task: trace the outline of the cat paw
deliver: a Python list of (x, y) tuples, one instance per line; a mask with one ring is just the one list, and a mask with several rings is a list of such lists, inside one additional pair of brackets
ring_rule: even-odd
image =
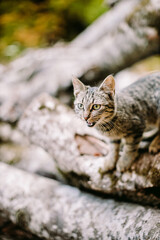
[(124, 164), (125, 163), (117, 163), (116, 168), (118, 172), (124, 172), (128, 170), (129, 166)]
[(117, 171), (120, 172), (124, 172), (128, 170), (131, 166), (133, 161), (134, 161), (134, 159), (128, 156), (121, 156), (118, 161), (116, 167)]
[(151, 143), (149, 147), (149, 152), (153, 154), (155, 154), (159, 152), (160, 150), (160, 139), (159, 135), (155, 137)]

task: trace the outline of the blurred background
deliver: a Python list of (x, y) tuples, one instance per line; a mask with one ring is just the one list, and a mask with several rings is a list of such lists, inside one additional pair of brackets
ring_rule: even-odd
[(18, 56), (21, 52), (27, 48), (31, 48), (46, 47), (51, 46), (58, 41), (70, 41), (77, 35), (82, 31), (103, 13), (109, 9), (107, 5), (103, 0), (35, 0), (0, 0), (0, 61), (4, 63), (8, 62)]
[[(115, 75), (117, 91), (133, 82), (141, 76), (160, 70), (160, 5), (157, 0), (39, 0), (1, 0), (0, 3), (0, 167), (2, 162), (7, 165), (11, 165), (29, 172), (57, 179), (62, 182), (62, 177), (57, 169), (53, 158), (43, 149), (30, 143), (27, 137), (24, 136), (18, 127), (19, 121), (26, 108), (32, 101), (36, 97), (43, 92), (48, 93), (71, 107), (73, 106), (73, 92), (71, 80), (72, 73), (88, 84), (93, 85), (98, 84), (109, 74)], [(0, 201), (0, 240), (20, 240), (39, 239), (11, 222), (8, 216), (4, 216), (4, 212), (8, 212)], [(4, 180), (8, 181), (8, 174)], [(145, 169), (144, 174), (148, 174)]]

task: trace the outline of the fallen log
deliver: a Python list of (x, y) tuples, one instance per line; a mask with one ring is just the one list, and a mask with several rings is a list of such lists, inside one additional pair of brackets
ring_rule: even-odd
[[(5, 69), (1, 75), (0, 88), (0, 100), (1, 104), (0, 109), (0, 119), (3, 121), (16, 122), (22, 114), (23, 110), (33, 97), (43, 91), (48, 92), (55, 96), (59, 96), (64, 101), (68, 103), (72, 100), (70, 92), (71, 86), (71, 79), (72, 73), (82, 79), (87, 83), (95, 81), (96, 82), (100, 81), (108, 74), (115, 73), (148, 56), (159, 52), (159, 28), (160, 16), (158, 13), (160, 9), (159, 3), (156, 0), (144, 1), (131, 0), (133, 1), (123, 1), (118, 4), (103, 17), (95, 22), (95, 28), (94, 24), (82, 34), (74, 40), (70, 44), (62, 46), (56, 46), (53, 48), (43, 50), (31, 51), (23, 57), (16, 60), (9, 65)], [(101, 25), (105, 26), (106, 30), (102, 31)], [(104, 36), (103, 32), (108, 32)], [(93, 39), (91, 42), (87, 39)], [(93, 32), (99, 33), (94, 35)]]
[(28, 138), (31, 142), (45, 149), (56, 162), (57, 167), (70, 184), (90, 190), (93, 190), (105, 194), (109, 194), (115, 196), (122, 196), (128, 199), (146, 204), (159, 205), (160, 203), (160, 154), (152, 155), (147, 152), (141, 152), (138, 160), (132, 165), (131, 169), (121, 174), (117, 173), (116, 170), (101, 175), (106, 156), (110, 150), (105, 139), (98, 135), (98, 133), (92, 129), (88, 128), (82, 121), (76, 118), (72, 110), (55, 99), (46, 94), (42, 94), (34, 100), (26, 110), (18, 125), (21, 130)]
[(2, 163), (0, 163), (0, 213), (3, 212), (3, 215), (10, 219), (14, 224), (18, 225), (23, 229), (39, 237), (50, 240), (67, 239), (65, 240), (76, 239), (83, 239), (81, 240), (96, 239), (106, 240), (113, 239), (153, 239), (158, 240), (160, 237), (160, 210), (129, 203), (118, 202), (110, 199), (103, 199), (90, 194), (84, 193), (77, 189), (69, 186), (60, 184), (56, 181), (48, 179), (27, 173)]
[(29, 144), (29, 142), (20, 131), (16, 128), (6, 123), (0, 123), (0, 162), (3, 162), (17, 167), (18, 168), (23, 169), (30, 172), (39, 174), (60, 180), (60, 181), (64, 181), (57, 172), (54, 162), (48, 154), (41, 148), (40, 147)]
[(3, 240), (35, 240), (42, 240), (42, 238), (38, 238), (38, 237), (26, 231), (14, 224), (4, 216), (3, 215), (3, 211), (4, 210), (0, 211), (0, 239)]

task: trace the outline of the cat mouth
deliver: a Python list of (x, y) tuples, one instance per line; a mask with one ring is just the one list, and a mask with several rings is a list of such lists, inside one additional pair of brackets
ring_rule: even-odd
[(90, 127), (92, 127), (96, 124), (94, 122), (90, 123), (92, 122), (87, 122), (87, 126)]

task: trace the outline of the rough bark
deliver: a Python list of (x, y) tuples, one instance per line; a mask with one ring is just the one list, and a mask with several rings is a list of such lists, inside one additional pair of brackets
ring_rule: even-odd
[(3, 217), (3, 212), (0, 211), (0, 239), (3, 240), (43, 240), (42, 238), (38, 238), (38, 237), (26, 231), (14, 224), (5, 217)]
[[(153, 54), (159, 52), (159, 35), (160, 7), (157, 0), (139, 1), (134, 0), (125, 2), (123, 1), (118, 4), (102, 18), (94, 24), (75, 40), (72, 43), (65, 46), (56, 46), (50, 49), (31, 51), (23, 57), (16, 60), (5, 69), (1, 75), (0, 89), (2, 89), (0, 95), (1, 106), (0, 107), (0, 119), (6, 121), (15, 122), (20, 116), (27, 103), (37, 94), (43, 91), (47, 91), (53, 95), (61, 96), (61, 90), (66, 89), (66, 95), (63, 91), (62, 98), (66, 103), (71, 100), (70, 96), (67, 92), (71, 86), (71, 76), (73, 73), (87, 82), (99, 81), (108, 74), (115, 73), (136, 62), (141, 59)], [(103, 36), (101, 25), (105, 26), (107, 34)], [(97, 36), (94, 32), (92, 36), (92, 29), (97, 32), (97, 28), (100, 29)], [(94, 39), (88, 48), (89, 44), (88, 39)], [(116, 18), (112, 21), (113, 16)], [(101, 24), (104, 20), (105, 24)], [(81, 40), (86, 39), (85, 42)]]
[(13, 223), (17, 224), (22, 228), (36, 235), (45, 239), (56, 240), (63, 239), (82, 239), (86, 240), (91, 239), (104, 240), (117, 239), (121, 240), (130, 239), (146, 239), (150, 240), (153, 239), (158, 240), (160, 237), (160, 210), (140, 206), (136, 204), (118, 202), (110, 199), (104, 199), (85, 193), (83, 193), (77, 189), (66, 185), (62, 185), (56, 181), (33, 175), (27, 173), (4, 164), (0, 162), (0, 191), (1, 195), (0, 200), (0, 210), (4, 209), (2, 214), (6, 214)]
[(27, 136), (31, 142), (44, 148), (56, 162), (57, 167), (70, 183), (77, 186), (107, 194), (126, 197), (132, 200), (141, 202), (144, 204), (149, 203), (153, 205), (160, 205), (160, 154), (155, 155), (151, 155), (147, 152), (141, 153), (139, 158), (132, 166), (130, 170), (120, 174), (114, 171), (102, 175), (100, 170), (103, 166), (106, 154), (109, 152), (109, 147), (107, 146), (106, 139), (102, 139), (94, 130), (87, 127), (83, 122), (76, 118), (72, 110), (46, 94), (43, 94), (36, 98), (26, 110), (20, 121), (19, 127)]
[(12, 165), (30, 172), (36, 173), (53, 178), (59, 179), (57, 180), (63, 181), (62, 177), (58, 178), (60, 177), (57, 173), (57, 171), (54, 162), (49, 155), (42, 148), (29, 144), (28, 140), (23, 135), (17, 128), (13, 127), (6, 123), (0, 123), (0, 162), (3, 162)]

